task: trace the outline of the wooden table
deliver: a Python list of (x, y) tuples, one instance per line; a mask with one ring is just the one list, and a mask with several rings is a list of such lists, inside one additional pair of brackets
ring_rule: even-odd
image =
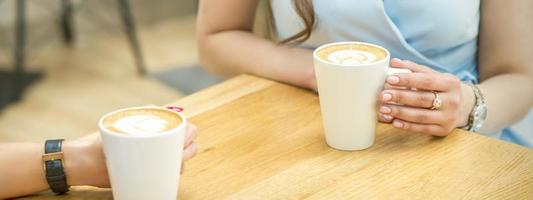
[[(172, 104), (185, 107), (185, 113), (199, 128), (198, 144), (200, 148), (197, 156), (187, 162), (185, 172), (181, 179), (179, 199), (375, 199), (503, 199), (533, 199), (533, 150), (458, 129), (448, 137), (440, 138), (401, 131), (385, 124), (379, 124), (375, 146), (363, 151), (345, 152), (331, 149), (325, 144), (318, 99), (315, 93), (247, 75), (243, 75), (182, 99)], [(30, 197), (38, 199), (112, 199), (110, 190), (85, 187), (77, 187), (68, 195), (55, 197), (48, 193)]]

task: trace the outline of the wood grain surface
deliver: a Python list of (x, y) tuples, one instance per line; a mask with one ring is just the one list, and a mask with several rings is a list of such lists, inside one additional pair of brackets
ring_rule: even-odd
[[(386, 124), (379, 124), (375, 144), (367, 150), (348, 152), (331, 149), (325, 143), (318, 98), (313, 92), (247, 75), (242, 75), (216, 86), (184, 98), (172, 104), (185, 107), (185, 113), (199, 129), (198, 144), (200, 153), (186, 163), (185, 173), (181, 177), (179, 199), (461, 199), (533, 199), (533, 150), (458, 129), (447, 137), (443, 138), (401, 131)], [(69, 195), (57, 196), (47, 193), (32, 196), (27, 199), (112, 199), (110, 190), (87, 187), (75, 187)]]

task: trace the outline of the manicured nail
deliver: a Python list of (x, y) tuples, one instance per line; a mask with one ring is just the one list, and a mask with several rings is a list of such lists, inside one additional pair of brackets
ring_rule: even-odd
[(399, 82), (400, 81), (398, 76), (388, 76), (387, 78), (387, 82), (391, 84), (398, 84)]
[(389, 93), (384, 93), (382, 96), (382, 101), (386, 101), (384, 102), (392, 100), (392, 95)]
[(390, 115), (382, 114), (384, 115), (382, 115), (385, 120), (390, 121), (394, 118)]
[(385, 106), (381, 106), (379, 111), (382, 113), (387, 114), (391, 112), (391, 109), (390, 108)]
[(402, 128), (403, 127), (403, 123), (399, 121), (394, 121), (392, 125), (397, 128)]
[(403, 61), (397, 58), (394, 58), (390, 61), (401, 62)]

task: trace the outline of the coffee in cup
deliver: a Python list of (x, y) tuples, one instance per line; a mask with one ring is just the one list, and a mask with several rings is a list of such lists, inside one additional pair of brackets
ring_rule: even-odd
[(370, 147), (374, 142), (377, 119), (377, 113), (376, 108), (378, 100), (378, 94), (382, 90), (389, 65), (390, 53), (384, 48), (373, 44), (358, 42), (340, 42), (336, 43), (327, 44), (318, 48), (314, 52), (314, 64), (322, 116), (326, 141), (330, 147), (341, 150), (361, 150)]
[(106, 117), (103, 121), (103, 126), (108, 129), (112, 131), (117, 133), (135, 136), (135, 135), (152, 134), (162, 133), (163, 132), (168, 131), (177, 127), (181, 124), (182, 120), (180, 116), (175, 114), (174, 111), (158, 109), (148, 108), (142, 108), (140, 109), (133, 109), (115, 113)]
[(385, 49), (371, 45), (363, 43), (347, 43), (341, 44), (328, 46), (320, 49), (316, 54), (321, 60), (335, 64), (350, 66), (354, 66), (374, 63), (384, 59), (388, 56), (388, 52)]
[(99, 123), (105, 157), (114, 199), (124, 200), (149, 199), (176, 200), (177, 196), (181, 166), (185, 131), (187, 120), (180, 113), (164, 108), (153, 106), (145, 106), (122, 109), (112, 112), (102, 117)]

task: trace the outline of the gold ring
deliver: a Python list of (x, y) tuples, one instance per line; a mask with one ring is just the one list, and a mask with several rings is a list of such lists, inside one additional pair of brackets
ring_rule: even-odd
[(439, 93), (438, 93), (434, 91), (431, 92), (433, 93), (435, 97), (432, 103), (432, 107), (429, 109), (434, 110), (438, 110), (440, 109), (442, 104), (442, 100), (440, 98)]

